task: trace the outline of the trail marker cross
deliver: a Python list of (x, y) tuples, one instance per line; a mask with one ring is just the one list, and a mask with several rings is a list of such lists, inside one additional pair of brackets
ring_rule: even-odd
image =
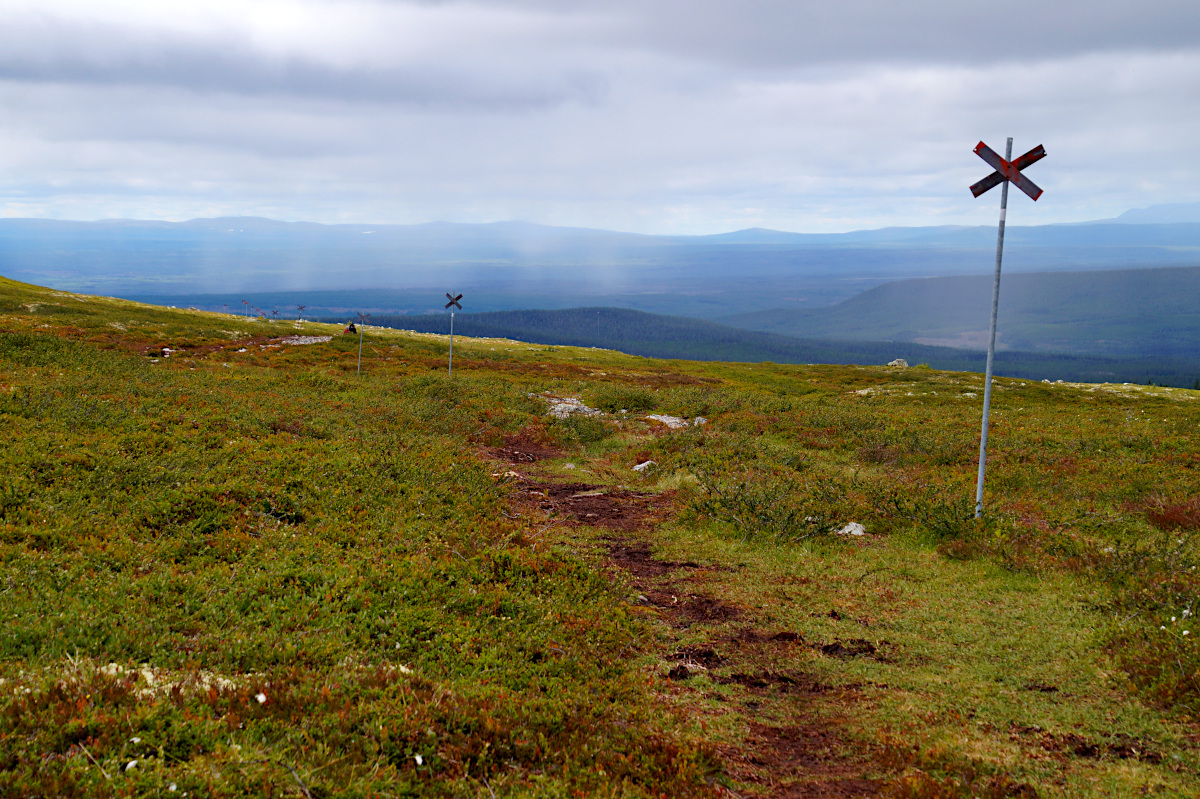
[(363, 338), (363, 331), (365, 324), (370, 318), (370, 313), (365, 314), (359, 311), (357, 314), (360, 320), (358, 327), (360, 338), (358, 354), (358, 361), (357, 374), (361, 376), (361, 358)]
[(445, 295), (449, 301), (445, 304), (445, 308), (450, 310), (450, 344), (448, 368), (448, 375), (452, 377), (454, 334), (453, 330), (454, 316), (454, 308), (461, 310), (462, 306), (459, 302), (462, 298), (464, 294), (460, 293), (455, 296), (447, 292)]
[(1009, 182), (1014, 184), (1035, 201), (1042, 195), (1043, 191), (1020, 171), (1047, 155), (1043, 146), (1039, 145), (1015, 159), (1011, 159), (1013, 141), (1010, 136), (1007, 140), (1006, 153), (1003, 158), (982, 141), (973, 149), (976, 154), (996, 170), (970, 187), (972, 194), (977, 197), (999, 184), (1003, 183), (994, 278), (989, 344), (986, 365), (983, 413), (976, 495), (975, 518), (980, 518), (982, 514), (990, 407), (998, 312), (998, 302)]
[(1010, 181), (1035, 201), (1042, 195), (1042, 190), (1022, 173), (1024, 169), (1047, 155), (1043, 146), (1039, 145), (1010, 162), (1006, 160), (981, 141), (974, 149), (975, 153), (996, 170), (986, 177), (970, 187), (973, 194), (976, 198), (1005, 180)]

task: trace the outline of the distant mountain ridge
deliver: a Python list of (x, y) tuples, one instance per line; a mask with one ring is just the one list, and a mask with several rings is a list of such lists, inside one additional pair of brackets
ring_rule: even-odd
[[(1194, 267), (1005, 275), (1000, 292), (998, 346), (1004, 349), (1130, 357), (1191, 357), (1200, 354), (1200, 268)], [(907, 342), (986, 350), (992, 287), (991, 276), (975, 275), (898, 281), (875, 287), (831, 307), (808, 310), (779, 309), (725, 317), (722, 322), (743, 328), (809, 338)]]
[[(419, 225), (322, 224), (236, 217), (173, 222), (141, 221), (72, 222), (34, 219), (0, 219), (0, 275), (62, 289), (137, 297), (278, 292), (402, 289), (433, 296), (451, 287), (494, 298), (495, 307), (556, 307), (601, 304), (709, 318), (764, 311), (772, 307), (813, 308), (835, 304), (871, 287), (906, 278), (990, 273), (996, 233), (992, 226), (895, 228), (832, 234), (807, 234), (755, 229), (703, 236), (662, 236), (516, 222), (469, 224), (438, 222)], [(1187, 265), (1200, 264), (1200, 223), (1138, 224), (1110, 221), (1076, 225), (1010, 226), (1006, 236), (1006, 273)], [(412, 312), (428, 306), (393, 308)]]
[(1133, 209), (1127, 211), (1116, 217), (1115, 221), (1128, 224), (1161, 224), (1200, 223), (1200, 202), (1192, 203), (1176, 203), (1155, 205), (1147, 208)]

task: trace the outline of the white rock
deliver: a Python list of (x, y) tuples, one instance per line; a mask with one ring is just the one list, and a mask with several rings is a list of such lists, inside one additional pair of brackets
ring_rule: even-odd
[(649, 460), (638, 464), (632, 467), (634, 471), (638, 472), (642, 472), (648, 469), (649, 467), (657, 465), (655, 461)]
[(575, 414), (581, 414), (587, 416), (601, 415), (601, 411), (589, 407), (576, 397), (566, 397), (540, 396), (549, 406), (550, 415), (559, 419), (565, 419)]
[(280, 339), (281, 344), (294, 345), (307, 345), (332, 341), (332, 336), (310, 336), (294, 335)]
[(562, 468), (565, 470), (573, 470), (577, 468), (575, 464), (569, 462), (564, 464)]
[(850, 522), (838, 531), (838, 535), (847, 535), (860, 536), (865, 535), (866, 531), (862, 524), (855, 522)]
[(671, 429), (678, 429), (688, 426), (688, 422), (683, 418), (662, 414), (651, 414), (645, 418), (659, 422)]
[(886, 365), (892, 367), (896, 367), (907, 368), (909, 365), (906, 360), (901, 358), (897, 358)]
[(704, 417), (697, 417), (692, 421), (693, 426), (699, 426), (707, 423), (708, 420)]

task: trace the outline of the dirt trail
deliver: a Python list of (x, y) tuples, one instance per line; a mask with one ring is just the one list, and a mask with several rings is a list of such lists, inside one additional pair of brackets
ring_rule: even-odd
[[(714, 627), (712, 638), (704, 644), (669, 648), (667, 679), (681, 686), (701, 671), (720, 669), (723, 675), (712, 679), (720, 684), (740, 686), (740, 696), (727, 702), (726, 711), (741, 718), (748, 733), (741, 745), (722, 749), (726, 773), (756, 796), (783, 799), (795, 797), (862, 797), (879, 795), (881, 782), (864, 778), (876, 753), (849, 739), (830, 719), (859, 696), (859, 686), (830, 686), (804, 671), (765, 670), (755, 664), (787, 658), (788, 650), (810, 646), (798, 633), (787, 631), (762, 632), (755, 627), (755, 612), (708, 593), (697, 584), (705, 573), (729, 568), (686, 561), (669, 561), (653, 558), (650, 536), (656, 524), (674, 513), (675, 493), (653, 494), (580, 482), (560, 483), (508, 471), (507, 476), (520, 482), (514, 501), (524, 510), (535, 509), (568, 525), (607, 528), (612, 534), (603, 540), (611, 569), (628, 574), (640, 603), (652, 608), (681, 638), (685, 630), (691, 638), (706, 626)], [(510, 437), (503, 446), (487, 451), (492, 458), (511, 464), (531, 464), (562, 453), (531, 441)], [(872, 656), (875, 649), (867, 642), (853, 641), (811, 646), (827, 655), (845, 657)], [(757, 712), (763, 700), (786, 696), (786, 722), (773, 725), (760, 721)], [(732, 635), (727, 631), (730, 624), (744, 624)]]
[[(717, 683), (742, 686), (741, 701), (729, 701), (727, 711), (744, 719), (748, 733), (742, 745), (722, 750), (727, 773), (739, 782), (757, 787), (756, 795), (764, 797), (862, 797), (878, 795), (881, 783), (861, 776), (869, 767), (873, 753), (847, 738), (829, 719), (830, 711), (849, 705), (859, 695), (859, 686), (831, 686), (802, 671), (770, 671), (754, 667), (757, 663), (775, 660), (796, 648), (809, 646), (800, 634), (790, 631), (765, 632), (752, 627), (755, 613), (715, 597), (693, 591), (688, 584), (707, 570), (721, 567), (654, 559), (648, 540), (640, 538), (607, 538), (610, 563), (628, 573), (643, 602), (657, 609), (661, 618), (674, 629), (739, 622), (750, 624), (731, 635), (714, 636), (708, 643), (677, 648), (670, 658), (675, 664), (666, 678), (682, 682), (701, 670), (734, 669), (731, 674), (711, 677)], [(775, 727), (756, 720), (756, 712), (765, 698), (787, 696), (789, 722)], [(824, 712), (818, 714), (813, 704), (821, 702)], [(737, 671), (738, 666), (750, 666), (747, 671)]]

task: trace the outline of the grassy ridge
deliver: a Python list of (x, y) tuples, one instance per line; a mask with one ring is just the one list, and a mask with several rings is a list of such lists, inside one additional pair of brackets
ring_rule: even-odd
[[(182, 312), (0, 283), (0, 420), (6, 439), (0, 481), (0, 590), (11, 621), (0, 634), (0, 794), (25, 795), (222, 795), (601, 796), (774, 795), (861, 784), (894, 796), (1059, 796), (1198, 795), (1200, 659), (1193, 632), (1200, 525), (1195, 392), (1129, 386), (1055, 386), (1000, 379), (995, 392), (986, 520), (971, 521), (979, 376), (910, 369), (659, 362), (607, 352), (483, 340), (457, 341), (454, 380), (445, 377), (445, 339), (372, 328), (364, 337), (362, 376), (356, 375), (357, 337), (290, 346), (284, 336), (332, 334), (330, 327)], [(662, 527), (619, 533), (551, 515), (542, 482), (586, 481), (616, 495), (631, 488), (670, 507)], [(612, 573), (612, 536), (646, 536), (658, 565), (639, 577)], [(535, 393), (578, 396), (604, 415), (553, 419)], [(494, 462), (496, 448), (530, 441), (549, 454), (536, 464)], [(642, 414), (651, 411), (710, 421), (671, 432)], [(826, 742), (789, 760), (807, 729)], [(850, 519), (867, 525), (861, 539), (832, 533)], [(822, 761), (856, 769), (811, 775)]]
[[(648, 357), (743, 362), (850, 364), (885, 364), (896, 358), (945, 370), (983, 373), (986, 363), (985, 352), (917, 344), (905, 341), (829, 340), (822, 338), (795, 338), (790, 335), (744, 330), (708, 321), (612, 308), (576, 308), (550, 311), (534, 310), (456, 314), (456, 333), (468, 336), (500, 337), (551, 344), (608, 348)], [(997, 375), (1038, 380), (1060, 380), (1084, 382), (1122, 382), (1191, 387), (1200, 379), (1200, 361), (1193, 357), (1141, 357), (1113, 358), (1096, 356), (1005, 351), (997, 353), (995, 371)], [(450, 332), (447, 314), (409, 315), (374, 314), (372, 323), (402, 329), (443, 334)], [(848, 338), (856, 336), (852, 328), (838, 330)]]

